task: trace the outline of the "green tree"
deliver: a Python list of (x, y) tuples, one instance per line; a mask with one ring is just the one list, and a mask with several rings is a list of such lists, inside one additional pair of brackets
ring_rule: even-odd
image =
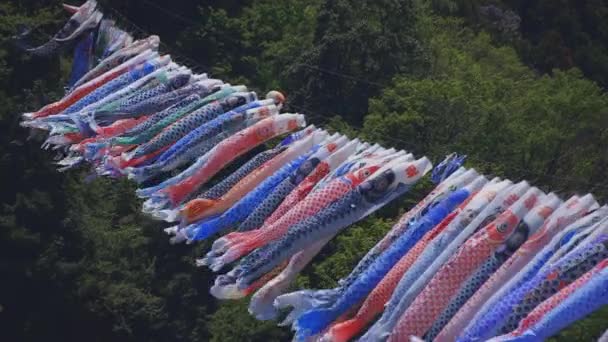
[(523, 40), (519, 49), (525, 61), (542, 72), (549, 73), (554, 69), (568, 69), (574, 67), (580, 68), (587, 77), (597, 82), (605, 88), (608, 84), (608, 24), (605, 19), (608, 14), (608, 2), (604, 0), (585, 0), (533, 1), (510, 0), (502, 2), (514, 9), (522, 17), (521, 28)]
[(371, 140), (385, 142), (437, 157), (453, 150), (470, 154), (472, 163), (501, 174), (508, 170), (510, 177), (522, 177), (560, 191), (575, 191), (582, 188), (592, 190), (602, 198), (606, 196), (605, 181), (601, 171), (605, 169), (606, 156), (600, 145), (604, 143), (608, 105), (607, 98), (598, 85), (585, 79), (575, 70), (565, 72), (555, 71), (553, 76), (538, 76), (522, 64), (511, 47), (493, 47), (490, 37), (483, 33), (478, 34), (466, 29), (457, 30), (458, 21), (440, 19), (435, 22), (439, 27), (431, 40), (433, 77), (425, 79), (397, 77), (392, 86), (384, 90), (380, 98), (372, 100), (362, 133)]
[[(608, 190), (605, 174), (608, 158), (605, 150), (608, 122), (606, 93), (582, 74), (602, 82), (604, 1), (525, 3), (518, 1), (492, 1), (492, 5), (516, 10), (522, 17), (522, 41), (500, 38), (492, 28), (483, 24), (481, 8), (490, 3), (475, 1), (434, 1), (430, 9), (425, 2), (401, 1), (288, 0), (210, 1), (186, 1), (169, 5), (161, 0), (99, 1), (116, 9), (139, 27), (161, 36), (169, 53), (188, 56), (200, 63), (211, 76), (252, 86), (261, 93), (274, 87), (286, 91), (293, 110), (310, 109), (312, 120), (334, 130), (441, 159), (447, 151), (469, 153), (471, 165), (482, 171), (516, 179), (523, 177), (567, 197), (569, 191), (591, 192), (606, 201)], [(85, 182), (88, 170), (59, 174), (48, 152), (38, 149), (41, 137), (19, 128), (19, 113), (30, 111), (61, 97), (70, 64), (69, 50), (62, 56), (50, 59), (30, 58), (14, 47), (10, 39), (22, 24), (35, 27), (36, 43), (48, 38), (67, 18), (58, 1), (24, 1), (0, 3), (0, 176), (4, 181), (0, 199), (0, 269), (4, 277), (0, 287), (0, 325), (7, 340), (190, 341), (270, 341), (289, 340), (292, 333), (269, 322), (257, 322), (246, 312), (247, 300), (228, 303), (218, 302), (207, 293), (215, 275), (193, 267), (192, 260), (206, 251), (209, 246), (170, 246), (160, 224), (140, 214), (140, 202), (133, 194), (133, 183), (103, 179)], [(297, 287), (325, 288), (334, 286), (389, 229), (396, 218), (426, 194), (432, 186), (426, 179), (402, 199), (349, 228), (325, 247), (297, 281)], [(606, 329), (604, 309), (559, 334), (557, 340), (590, 340)], [(561, 64), (564, 49), (575, 49), (573, 63)], [(553, 71), (555, 67), (568, 69), (577, 65), (583, 70)], [(119, 24), (129, 27), (129, 22), (118, 17)]]
[(345, 118), (349, 123), (360, 124), (367, 107), (367, 99), (378, 92), (384, 83), (397, 73), (413, 74), (424, 72), (424, 56), (423, 49), (417, 39), (415, 7), (411, 1), (360, 1), (328, 0), (323, 3), (319, 11), (313, 45), (310, 49), (304, 51), (290, 66), (288, 87), (292, 89), (291, 102), (308, 109), (314, 113), (337, 114)]

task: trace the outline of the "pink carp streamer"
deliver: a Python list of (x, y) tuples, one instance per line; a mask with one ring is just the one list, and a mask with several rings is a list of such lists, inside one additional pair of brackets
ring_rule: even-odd
[(404, 313), (389, 337), (389, 341), (397, 341), (411, 335), (418, 336), (423, 336), (447, 304), (449, 300), (469, 274), (473, 271), (512, 233), (523, 217), (530, 210), (538, 203), (539, 197), (543, 195), (539, 189), (532, 188), (510, 208), (485, 227), (472, 236), (440, 270)]

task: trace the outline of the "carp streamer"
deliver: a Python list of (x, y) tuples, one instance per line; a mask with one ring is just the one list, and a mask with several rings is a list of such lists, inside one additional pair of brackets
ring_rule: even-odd
[[(125, 177), (139, 184), (137, 195), (144, 200), (142, 211), (169, 224), (164, 230), (173, 244), (209, 240), (211, 248), (194, 263), (218, 273), (209, 292), (216, 298), (226, 300), (252, 296), (248, 311), (259, 320), (280, 320), (293, 328), (296, 341), (406, 341), (414, 338), (429, 341), (541, 341), (608, 304), (608, 206), (600, 207), (592, 195), (574, 196), (564, 201), (552, 193), (546, 193), (524, 181), (489, 178), (463, 166), (466, 155), (450, 154), (434, 168), (429, 159), (307, 125), (303, 113), (282, 113), (285, 95), (271, 90), (263, 99), (243, 85), (232, 85), (192, 71), (157, 51), (161, 40), (156, 36), (137, 39), (105, 17), (94, 0), (79, 6), (63, 5), (72, 18), (47, 42), (35, 48), (26, 44), (28, 30), (15, 37), (26, 53), (42, 56), (57, 54), (69, 46), (74, 47), (74, 63), (64, 97), (22, 117), (22, 126), (49, 134), (42, 147), (57, 150), (64, 157), (57, 162), (60, 171), (89, 166), (94, 176)], [(423, 178), (429, 178), (436, 188), (409, 210), (334, 288), (289, 290), (298, 275), (336, 235), (405, 194)]]

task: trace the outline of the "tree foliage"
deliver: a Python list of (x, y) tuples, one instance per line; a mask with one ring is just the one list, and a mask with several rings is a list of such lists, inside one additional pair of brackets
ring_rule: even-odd
[(494, 46), (489, 35), (459, 28), (461, 21), (439, 19), (433, 23), (436, 28), (431, 40), (433, 77), (421, 79), (400, 76), (395, 78), (392, 86), (385, 88), (381, 97), (372, 100), (362, 133), (370, 138), (439, 157), (451, 150), (468, 152), (473, 163), (483, 165), (489, 171), (528, 179), (558, 191), (573, 192), (590, 185), (599, 185), (592, 191), (603, 198), (607, 195), (603, 173), (606, 166), (606, 153), (602, 146), (606, 143), (606, 128), (608, 124), (608, 98), (599, 86), (586, 80), (578, 70), (560, 71), (556, 70), (552, 76), (536, 74), (520, 62), (514, 49), (507, 46)]
[[(608, 182), (605, 176), (608, 163), (608, 100), (606, 92), (606, 1), (479, 1), (475, 0), (397, 1), (294, 0), (202, 1), (167, 2), (158, 0), (117, 1), (99, 1), (114, 15), (113, 8), (130, 19), (116, 18), (121, 25), (158, 34), (166, 44), (161, 47), (186, 65), (194, 61), (214, 77), (249, 85), (262, 92), (275, 88), (287, 92), (291, 110), (308, 112), (311, 121), (341, 132), (426, 155), (436, 161), (452, 150), (470, 155), (470, 165), (484, 172), (516, 179), (525, 178), (564, 197), (573, 192), (592, 192), (603, 201), (608, 200)], [(288, 330), (275, 327), (274, 322), (257, 322), (247, 312), (247, 302), (219, 303), (207, 293), (214, 274), (193, 267), (193, 260), (209, 246), (170, 246), (160, 224), (143, 216), (131, 182), (99, 179), (86, 183), (87, 169), (62, 175), (55, 170), (50, 153), (39, 149), (40, 138), (18, 127), (19, 115), (60, 97), (70, 65), (69, 53), (50, 59), (30, 58), (14, 47), (10, 38), (24, 25), (37, 27), (34, 38), (41, 43), (66, 20), (59, 1), (8, 1), (0, 3), (0, 177), (4, 180), (0, 194), (0, 262), (3, 278), (0, 288), (0, 325), (6, 340), (109, 341), (287, 341), (292, 336)], [(345, 231), (327, 246), (298, 279), (295, 287), (322, 288), (334, 286), (390, 227), (394, 221), (433, 187), (426, 179), (403, 198)], [(604, 309), (555, 337), (558, 341), (591, 340), (607, 328)]]
[(312, 48), (303, 51), (288, 70), (289, 76), (288, 86), (294, 90), (291, 94), (293, 102), (315, 112), (342, 115), (350, 124), (360, 124), (367, 107), (368, 98), (377, 94), (382, 85), (394, 75), (400, 73), (414, 74), (424, 72), (424, 54), (417, 37), (416, 28), (415, 7), (412, 1), (361, 1), (355, 2), (340, 0), (324, 1), (319, 11)]

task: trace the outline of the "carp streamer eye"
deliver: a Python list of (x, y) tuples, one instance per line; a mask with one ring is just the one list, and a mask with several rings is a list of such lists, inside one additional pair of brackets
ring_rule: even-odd
[(386, 192), (394, 182), (396, 178), (394, 173), (390, 170), (387, 170), (386, 172), (374, 179), (364, 183), (361, 186), (361, 190), (364, 195), (371, 201), (375, 200), (384, 196)]
[(506, 232), (508, 227), (508, 223), (504, 222), (504, 223), (499, 224), (496, 228), (498, 232), (503, 233), (505, 233)]
[(387, 190), (390, 186), (392, 184), (395, 182), (396, 177), (393, 171), (391, 170), (387, 170), (378, 178), (374, 184), (374, 190), (379, 192), (383, 192)]
[(242, 96), (235, 96), (227, 99), (226, 100), (224, 103), (225, 106), (234, 107), (242, 105), (246, 102), (244, 97)]
[(243, 105), (247, 103), (247, 99), (243, 96), (239, 96), (233, 104), (233, 106), (239, 106)]
[(366, 194), (370, 192), (373, 188), (373, 185), (371, 181), (367, 181), (369, 182), (364, 182), (364, 183), (360, 185), (361, 189), (362, 192)]
[(526, 232), (522, 231), (517, 231), (507, 240), (506, 245), (506, 250), (511, 254), (517, 250), (526, 240), (527, 236)]
[(374, 189), (374, 191), (378, 191), (378, 192), (386, 190), (389, 184), (388, 179), (383, 175), (373, 183)]

